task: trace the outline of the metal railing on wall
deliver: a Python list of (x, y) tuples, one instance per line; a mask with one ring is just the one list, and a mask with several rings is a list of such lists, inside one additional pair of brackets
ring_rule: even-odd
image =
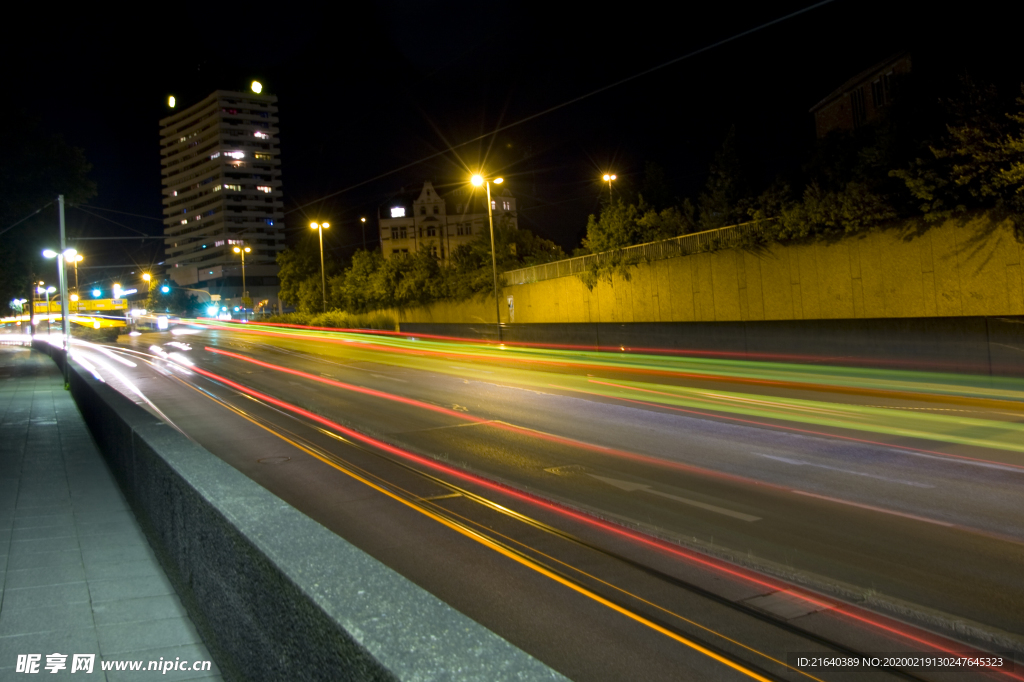
[(628, 247), (612, 251), (586, 255), (509, 271), (503, 274), (505, 285), (520, 285), (584, 273), (593, 266), (619, 259), (635, 262), (659, 260), (735, 246), (748, 236), (761, 233), (768, 221), (752, 221), (739, 224)]

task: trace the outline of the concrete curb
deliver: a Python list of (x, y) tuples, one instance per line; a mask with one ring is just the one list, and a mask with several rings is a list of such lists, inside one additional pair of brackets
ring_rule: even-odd
[[(70, 390), (113, 473), (176, 590), (226, 679), (242, 680), (448, 680), (471, 679), (560, 680), (565, 678), (313, 521), (79, 367), (71, 360)], [(63, 351), (37, 341), (33, 345), (63, 365)]]

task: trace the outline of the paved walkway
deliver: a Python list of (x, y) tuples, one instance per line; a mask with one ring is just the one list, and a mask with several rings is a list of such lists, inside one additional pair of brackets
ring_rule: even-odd
[[(38, 670), (47, 679), (110, 680), (153, 680), (220, 679), (215, 663), (209, 671), (145, 671), (150, 661), (180, 662), (210, 661), (210, 656), (162, 570), (92, 438), (52, 359), (40, 352), (0, 343), (0, 680), (35, 679), (17, 674), (19, 655), (39, 655)], [(142, 672), (102, 670), (102, 662), (141, 661)], [(73, 670), (73, 654), (95, 654), (92, 674)], [(46, 666), (51, 654), (65, 655), (64, 669), (53, 675)]]

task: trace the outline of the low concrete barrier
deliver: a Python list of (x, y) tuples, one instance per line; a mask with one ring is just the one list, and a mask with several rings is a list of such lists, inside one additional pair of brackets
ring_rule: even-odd
[[(566, 323), (502, 324), (503, 341), (577, 345), (596, 350), (610, 350), (648, 348), (731, 354), (737, 358), (763, 359), (767, 356), (792, 356), (802, 362), (834, 365), (1024, 377), (1024, 316), (1005, 317), (952, 317), (708, 322)], [(474, 339), (494, 339), (495, 325), (401, 323), (401, 331), (413, 334), (439, 334)]]
[[(225, 678), (236, 680), (561, 680), (562, 676), (332, 533), (91, 375), (70, 360), (70, 390), (133, 511)], [(63, 351), (38, 340), (33, 345), (63, 365)]]

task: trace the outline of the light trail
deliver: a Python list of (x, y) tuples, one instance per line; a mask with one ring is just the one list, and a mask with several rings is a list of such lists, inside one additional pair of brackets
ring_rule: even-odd
[[(418, 400), (342, 382), (337, 380), (266, 362), (241, 354), (205, 346), (206, 351), (322, 384), (430, 411), (473, 424), (477, 424), (528, 436), (560, 445), (582, 449), (601, 454), (714, 479), (723, 480), (761, 490), (767, 489), (784, 494), (796, 494), (912, 519), (1016, 544), (1022, 544), (1018, 539), (993, 532), (931, 518), (796, 489), (789, 485), (783, 485), (650, 456), (561, 436), (501, 421), (480, 417)], [(670, 407), (657, 403), (642, 403), (650, 406), (676, 410), (702, 416), (719, 417), (756, 425), (795, 431), (830, 438), (844, 438), (837, 435), (740, 419)], [(855, 442), (890, 447), (883, 443), (844, 437)], [(628, 402), (640, 402), (634, 400), (622, 399)]]
[[(548, 346), (521, 347), (508, 344), (471, 343), (467, 341), (440, 343), (408, 340), (408, 334), (351, 333), (339, 331), (311, 333), (301, 329), (282, 330), (254, 324), (231, 326), (210, 323), (209, 328), (260, 335), (351, 344), (355, 339), (375, 350), (448, 357), (454, 354), (464, 359), (572, 367), (582, 370), (613, 370), (693, 380), (725, 381), (806, 390), (845, 393), (899, 399), (928, 400), (944, 402), (950, 398), (966, 400), (979, 407), (1024, 411), (1024, 381), (999, 377), (974, 377), (969, 375), (907, 372), (829, 366), (731, 360), (668, 357), (661, 355), (629, 355), (584, 351), (571, 353)], [(977, 387), (970, 382), (986, 384)]]
[[(490, 487), (512, 497), (555, 510), (560, 514), (575, 518), (613, 533), (622, 535), (632, 540), (669, 553), (679, 558), (710, 567), (714, 566), (720, 571), (746, 581), (756, 581), (763, 585), (769, 585), (765, 578), (756, 574), (742, 575), (742, 569), (726, 565), (715, 566), (714, 561), (701, 555), (687, 556), (685, 551), (680, 548), (637, 533), (619, 528), (607, 523), (579, 513), (546, 501), (540, 498), (533, 499), (528, 495), (492, 482)], [(925, 633), (915, 633), (906, 629), (905, 625), (892, 621), (886, 622), (885, 618), (869, 612), (856, 612), (843, 605), (838, 607), (834, 604), (818, 600), (823, 608), (830, 608), (835, 612), (866, 628), (876, 631), (886, 632), (906, 642), (914, 642), (929, 650), (936, 649), (952, 655), (961, 655), (965, 648), (953, 644), (944, 644)], [(816, 598), (803, 594), (785, 585), (777, 584), (769, 589), (782, 591), (809, 602)], [(241, 391), (243, 395), (251, 395), (255, 397), (260, 393), (237, 384), (230, 387)], [(487, 488), (486, 479), (477, 479), (456, 470), (453, 475), (460, 475), (466, 480), (473, 480)], [(226, 385), (230, 385), (235, 383), (202, 370), (202, 374), (209, 374), (208, 378)], [(317, 419), (316, 415), (304, 411), (299, 415), (311, 419)], [(453, 412), (445, 412), (452, 416), (463, 417), (463, 413)], [(437, 464), (436, 462), (425, 462), (419, 459), (418, 463), (424, 463), (430, 466)], [(1024, 679), (1011, 674), (1009, 676), (1015, 679)], [(321, 377), (308, 376), (312, 379), (321, 379)], [(334, 426), (342, 429), (346, 427), (335, 424)], [(269, 398), (269, 396), (261, 396), (256, 399)], [(997, 671), (1005, 675), (1006, 671)], [(283, 408), (294, 412), (294, 409)], [(142, 355), (147, 354), (133, 351)], [(247, 359), (243, 355), (241, 359)]]
[[(762, 682), (774, 682), (759, 673), (724, 656), (691, 639), (664, 627), (637, 613), (603, 597), (575, 581), (569, 580), (526, 556), (495, 541), (489, 537), (462, 524), (456, 522), (413, 502), (300, 444), (246, 416), (242, 415), (251, 422), (275, 435), (295, 447), (396, 501), (480, 544), (612, 610), (692, 649), (752, 679)], [(421, 463), (432, 464), (419, 457), (331, 422), (299, 408), (252, 390), (203, 370), (196, 369), (199, 373), (252, 396), (319, 422), (367, 444)], [(484, 479), (469, 476), (457, 470), (434, 464), (435, 468), (493, 489), (502, 488)], [(515, 491), (503, 490), (507, 494)], [(758, 651), (761, 656), (770, 657)]]
[[(907, 625), (849, 605), (826, 601), (797, 588), (684, 549), (533, 495), (418, 455), (362, 433), (292, 404), (202, 369), (195, 368), (196, 372), (243, 394), (294, 413), (350, 438), (387, 453), (513, 498), (545, 509), (650, 547), (732, 577), (789, 595), (821, 610), (830, 610), (877, 633), (886, 633), (899, 639), (953, 656), (964, 656), (965, 647), (948, 641), (933, 634), (911, 629)], [(1016, 679), (1024, 679), (1012, 673), (1000, 670), (996, 671)]]
[[(642, 391), (670, 398), (674, 404), (691, 407), (708, 407), (708, 398), (720, 401), (712, 408), (722, 412), (776, 419), (904, 437), (1024, 453), (1024, 425), (1012, 422), (961, 417), (951, 420), (947, 416), (911, 411), (900, 411), (882, 407), (778, 397), (772, 399), (774, 411), (759, 410), (750, 402), (761, 399), (758, 395), (720, 392), (712, 393), (702, 389), (635, 382), (633, 386), (608, 382), (608, 386), (620, 389)], [(563, 370), (572, 367), (595, 370), (606, 369), (624, 369), (645, 374), (663, 375), (667, 370), (659, 368), (584, 364), (565, 361), (544, 360), (547, 366), (556, 366)], [(401, 347), (389, 348), (388, 352), (415, 356), (434, 355), (433, 351)], [(497, 357), (503, 367), (513, 362), (532, 364), (535, 358)], [(563, 387), (573, 390), (571, 384), (580, 380), (579, 376), (562, 372)], [(840, 411), (842, 416), (831, 420), (823, 416), (823, 410)], [(960, 435), (965, 430), (982, 431), (982, 437)], [(691, 378), (687, 373), (669, 372), (665, 376)], [(333, 343), (352, 343), (346, 339), (328, 338), (323, 340)], [(654, 385), (665, 390), (656, 391), (643, 387)], [(442, 353), (441, 357), (451, 359), (451, 353)], [(450, 366), (437, 370), (449, 373)], [(765, 383), (760, 378), (754, 383)], [(528, 378), (523, 383), (532, 383)]]
[[(588, 383), (670, 398), (673, 400), (658, 402), (653, 400), (643, 401), (627, 398), (615, 392), (592, 391), (593, 394), (652, 406), (671, 407), (706, 407), (709, 402), (716, 411), (802, 422), (826, 426), (887, 434), (926, 440), (935, 440), (1024, 453), (1024, 429), (1021, 425), (972, 419), (958, 419), (956, 424), (1010, 431), (1007, 442), (994, 441), (990, 439), (970, 438), (944, 433), (887, 427), (874, 423), (865, 424), (856, 422), (822, 418), (814, 419), (797, 419), (783, 412), (735, 407), (728, 409), (720, 403), (692, 397), (685, 399), (674, 393), (613, 382), (602, 381), (591, 378)], [(1024, 471), (1024, 466), (927, 450), (917, 450), (950, 458), (1001, 466)], [(925, 423), (938, 427), (951, 422), (948, 418), (936, 415), (918, 415)], [(858, 407), (855, 412), (871, 413), (885, 408), (874, 408)], [(872, 441), (860, 440), (862, 442), (899, 448), (904, 447)], [(785, 428), (762, 422), (749, 422), (773, 428)], [(820, 432), (810, 432), (829, 437), (833, 435)], [(707, 413), (697, 413), (703, 416), (715, 416)]]

